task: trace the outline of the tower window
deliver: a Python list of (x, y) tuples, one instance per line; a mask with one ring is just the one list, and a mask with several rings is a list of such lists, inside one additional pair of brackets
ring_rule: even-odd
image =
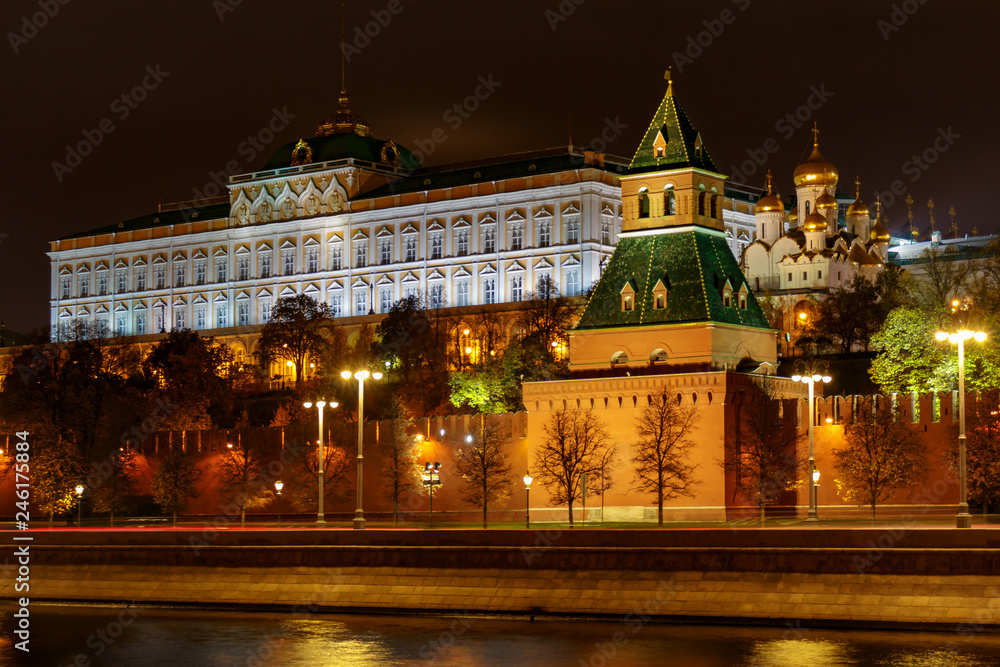
[(650, 205), (648, 193), (649, 192), (643, 191), (639, 193), (639, 218), (648, 218), (650, 214)]

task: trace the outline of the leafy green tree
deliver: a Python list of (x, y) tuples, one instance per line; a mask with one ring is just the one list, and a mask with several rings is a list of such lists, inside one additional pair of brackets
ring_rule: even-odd
[(663, 502), (682, 496), (693, 496), (693, 486), (697, 483), (694, 465), (690, 463), (690, 452), (696, 443), (691, 438), (697, 419), (696, 406), (680, 406), (675, 397), (668, 397), (665, 390), (659, 395), (653, 396), (649, 405), (644, 408), (636, 420), (636, 431), (638, 440), (635, 446), (633, 459), (635, 476), (640, 490), (655, 495), (658, 511), (658, 526), (663, 527)]
[(816, 305), (815, 312), (810, 324), (818, 332), (834, 341), (844, 353), (851, 352), (855, 346), (867, 349), (870, 336), (877, 330), (879, 310), (878, 306), (879, 294), (875, 286), (865, 276), (857, 275), (846, 287), (834, 289), (828, 296)]
[(172, 525), (176, 527), (178, 512), (183, 511), (189, 500), (199, 497), (198, 486), (203, 476), (204, 470), (198, 466), (193, 457), (179, 448), (175, 448), (161, 458), (153, 476), (152, 485), (154, 500), (161, 509), (172, 515)]
[(471, 370), (453, 373), (449, 379), (449, 385), (451, 389), (450, 402), (457, 407), (469, 406), (478, 413), (501, 413), (509, 410), (509, 405), (506, 399), (508, 387), (507, 379), (502, 362), (493, 362), (484, 367), (477, 370)]
[(872, 345), (880, 352), (873, 361), (870, 370), (871, 379), (886, 393), (920, 393), (946, 391), (951, 385), (944, 349), (933, 337), (939, 327), (920, 310), (905, 306), (893, 310), (882, 327), (872, 338)]
[[(573, 526), (573, 503), (582, 498), (581, 480), (584, 474), (592, 474), (600, 469), (603, 455), (608, 447), (610, 437), (602, 420), (591, 410), (556, 410), (542, 428), (545, 436), (536, 453), (534, 467), (541, 482), (549, 488), (550, 504), (557, 505), (564, 503), (568, 505), (569, 523)], [(587, 488), (588, 495), (595, 493), (594, 488)]]
[(317, 367), (324, 356), (327, 342), (325, 333), (332, 324), (332, 316), (329, 306), (318, 302), (307, 294), (280, 298), (272, 309), (270, 320), (262, 328), (257, 350), (258, 357), (262, 365), (267, 366), (276, 359), (290, 360), (294, 363), (297, 385), (302, 379), (307, 359), (313, 359)]
[(414, 295), (397, 302), (375, 330), (375, 341), (372, 345), (373, 363), (377, 365), (388, 363), (387, 370), (396, 388), (395, 392), (401, 397), (410, 411), (416, 414), (431, 415), (438, 414), (447, 402), (449, 393), (448, 380), (448, 334), (449, 324), (438, 310), (429, 311), (422, 308), (420, 299)]
[(760, 522), (764, 521), (766, 507), (778, 499), (781, 494), (795, 490), (799, 484), (799, 477), (804, 467), (797, 454), (797, 445), (800, 439), (795, 420), (795, 410), (791, 404), (779, 396), (772, 380), (765, 378), (756, 378), (746, 390), (739, 390), (734, 397), (737, 426), (725, 437), (724, 458), (720, 463), (734, 483), (735, 492), (758, 506)]
[(479, 427), (475, 436), (456, 450), (456, 466), (466, 483), (462, 493), (463, 499), (474, 507), (481, 508), (483, 512), (483, 529), (487, 528), (488, 506), (499, 503), (508, 497), (513, 486), (512, 469), (506, 450), (506, 441), (503, 437), (497, 418), (481, 415)]
[(928, 470), (927, 448), (913, 430), (899, 419), (888, 397), (859, 397), (851, 421), (844, 428), (844, 446), (834, 451), (834, 461), (840, 475), (835, 481), (839, 490), (847, 500), (870, 506), (873, 520), (875, 516), (877, 503), (884, 501), (895, 491), (913, 486), (926, 479)]

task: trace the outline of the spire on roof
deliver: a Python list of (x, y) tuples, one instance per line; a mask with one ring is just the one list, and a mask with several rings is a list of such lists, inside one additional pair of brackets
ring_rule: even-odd
[(704, 145), (699, 132), (694, 128), (683, 109), (677, 101), (672, 88), (672, 71), (668, 68), (664, 77), (667, 82), (667, 90), (631, 162), (630, 169), (647, 171), (652, 168), (669, 169), (691, 167), (718, 173), (717, 168)]
[(908, 193), (904, 200), (907, 205), (907, 216), (909, 232), (913, 242), (917, 241), (919, 237), (919, 231), (914, 227), (913, 222), (912, 204), (914, 200), (912, 198)]

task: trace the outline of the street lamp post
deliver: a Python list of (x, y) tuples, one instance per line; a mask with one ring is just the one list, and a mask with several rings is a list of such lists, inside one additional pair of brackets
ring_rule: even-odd
[(284, 485), (282, 481), (278, 480), (274, 484), (276, 490), (278, 507), (278, 526), (281, 527), (281, 492)]
[(78, 503), (78, 521), (77, 523), (78, 527), (82, 527), (82, 496), (85, 488), (81, 483), (75, 486), (75, 491), (77, 495)]
[(534, 478), (530, 474), (530, 472), (526, 472), (525, 476), (522, 478), (525, 485), (526, 495), (526, 529), (530, 529), (530, 486)]
[(970, 339), (975, 339), (978, 343), (986, 340), (986, 333), (961, 329), (955, 333), (937, 332), (936, 337), (940, 342), (945, 340), (958, 345), (958, 383), (959, 405), (959, 462), (960, 484), (960, 501), (956, 518), (956, 528), (971, 528), (972, 519), (967, 502), (967, 479), (965, 417), (964, 353), (964, 341)]
[[(315, 403), (318, 414), (318, 507), (316, 524), (325, 525), (324, 502), (324, 463), (325, 459), (324, 448), (323, 409), (329, 404), (324, 400), (320, 400)], [(304, 402), (303, 405), (306, 409), (310, 409), (314, 404), (311, 402)], [(334, 401), (329, 403), (330, 409), (338, 407), (338, 403)]]
[(816, 484), (818, 475), (815, 469), (814, 444), (815, 403), (814, 392), (814, 386), (817, 382), (828, 383), (832, 380), (831, 376), (814, 373), (806, 375), (794, 374), (791, 379), (796, 382), (800, 381), (808, 385), (808, 391), (809, 409), (808, 413), (809, 423), (808, 431), (809, 435), (809, 453), (807, 478), (809, 482), (809, 505), (807, 521), (818, 521), (817, 511)]
[(430, 512), (430, 526), (433, 527), (433, 501), (434, 487), (441, 484), (439, 471), (441, 466), (440, 462), (426, 462), (423, 475), (423, 483), (429, 490)]
[(364, 413), (364, 381), (370, 377), (376, 380), (382, 379), (382, 372), (371, 373), (367, 370), (363, 370), (352, 373), (346, 370), (341, 373), (342, 378), (347, 379), (354, 377), (358, 382), (358, 442), (357, 465), (357, 508), (355, 517), (353, 521), (353, 529), (362, 530), (366, 527), (363, 510), (363, 435)]

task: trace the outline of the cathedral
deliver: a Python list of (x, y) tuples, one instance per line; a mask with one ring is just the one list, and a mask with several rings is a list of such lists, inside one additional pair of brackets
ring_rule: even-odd
[(855, 182), (856, 198), (843, 210), (837, 198), (838, 169), (822, 155), (819, 145), (819, 130), (814, 128), (812, 153), (793, 172), (795, 191), (794, 202), (788, 211), (777, 193), (769, 171), (766, 183), (766, 194), (756, 203), (756, 240), (747, 247), (742, 259), (742, 266), (753, 291), (760, 297), (770, 297), (781, 312), (781, 329), (794, 332), (801, 321), (809, 317), (809, 297), (821, 298), (833, 289), (847, 286), (858, 274), (872, 280), (887, 262), (890, 234), (882, 222), (880, 206), (877, 201), (873, 225), (871, 211), (861, 199), (860, 182)]

